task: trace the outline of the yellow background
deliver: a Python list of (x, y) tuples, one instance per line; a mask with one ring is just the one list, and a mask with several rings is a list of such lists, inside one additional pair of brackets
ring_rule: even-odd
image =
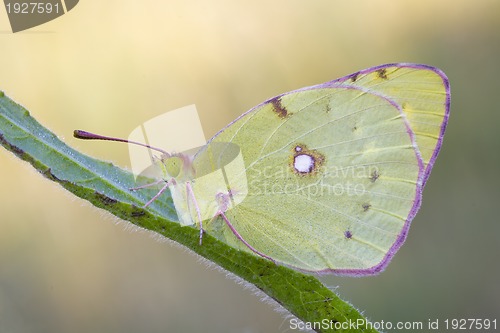
[[(72, 10), (58, 19), (24, 32), (12, 34), (4, 8), (0, 8), (0, 90), (29, 109), (32, 115), (71, 145), (84, 152), (126, 167), (129, 163), (126, 144), (77, 141), (71, 137), (73, 129), (79, 128), (124, 138), (142, 122), (167, 111), (195, 102), (208, 138), (247, 109), (279, 93), (331, 80), (364, 68), (390, 62), (419, 62), (439, 67), (448, 74), (452, 89), (452, 112), (443, 148), (425, 190), (422, 208), (413, 223), (407, 241), (384, 273), (376, 277), (356, 278), (327, 277), (322, 279), (374, 321), (424, 321), (451, 318), (495, 318), (500, 310), (499, 226), (499, 154), (500, 2), (495, 0), (347, 1), (322, 0), (312, 1), (287, 0), (240, 2), (226, 0), (204, 1), (109, 1), (83, 0)], [(287, 332), (289, 323), (268, 304), (185, 251), (94, 208), (44, 178), (4, 149), (0, 149), (0, 332)]]

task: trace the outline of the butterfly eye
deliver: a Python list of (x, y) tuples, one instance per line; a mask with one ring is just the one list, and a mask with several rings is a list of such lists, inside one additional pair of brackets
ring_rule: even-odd
[(182, 159), (176, 156), (174, 156), (164, 159), (165, 170), (170, 177), (174, 178), (178, 177), (181, 172), (183, 163)]

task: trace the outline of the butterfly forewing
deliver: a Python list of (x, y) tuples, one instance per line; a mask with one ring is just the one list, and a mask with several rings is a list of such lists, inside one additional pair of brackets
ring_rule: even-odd
[(424, 183), (428, 178), (435, 160), (439, 152), (449, 116), (450, 102), (450, 88), (448, 80), (444, 73), (438, 69), (426, 65), (406, 64), (388, 64), (357, 72), (336, 81), (344, 84), (362, 87), (389, 97), (400, 105), (409, 122), (416, 137), (416, 141), (426, 168), (424, 175)]

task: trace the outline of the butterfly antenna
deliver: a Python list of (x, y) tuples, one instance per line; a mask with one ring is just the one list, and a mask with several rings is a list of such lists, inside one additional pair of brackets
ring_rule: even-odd
[(81, 130), (74, 130), (73, 136), (76, 138), (86, 140), (101, 140), (121, 142), (142, 146), (162, 153), (168, 157), (171, 157), (170, 153), (167, 152), (159, 148), (153, 147), (147, 144), (145, 144), (125, 139), (110, 137), (100, 135), (88, 132)]

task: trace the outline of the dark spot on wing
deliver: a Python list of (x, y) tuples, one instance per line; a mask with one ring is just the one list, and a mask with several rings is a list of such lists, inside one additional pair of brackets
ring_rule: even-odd
[(345, 238), (347, 239), (351, 239), (353, 235), (351, 231), (350, 230), (346, 230), (344, 233)]
[(377, 170), (374, 170), (371, 175), (370, 178), (370, 180), (373, 184), (380, 176), (380, 175)]
[(368, 211), (371, 206), (372, 205), (368, 203), (364, 203), (360, 206), (362, 206), (364, 212)]
[(358, 78), (360, 74), (359, 72), (355, 72), (357, 73), (353, 73), (349, 78), (351, 82), (355, 82)]
[(385, 69), (380, 69), (375, 72), (377, 72), (377, 76), (382, 79), (386, 80), (388, 79), (387, 74), (387, 70)]
[(331, 108), (330, 104), (327, 104), (326, 107), (326, 113), (330, 113), (331, 112)]
[(282, 119), (286, 118), (288, 116), (288, 112), (286, 108), (281, 104), (281, 99), (282, 98), (278, 97), (276, 98), (275, 98), (270, 101), (273, 107), (273, 111)]

